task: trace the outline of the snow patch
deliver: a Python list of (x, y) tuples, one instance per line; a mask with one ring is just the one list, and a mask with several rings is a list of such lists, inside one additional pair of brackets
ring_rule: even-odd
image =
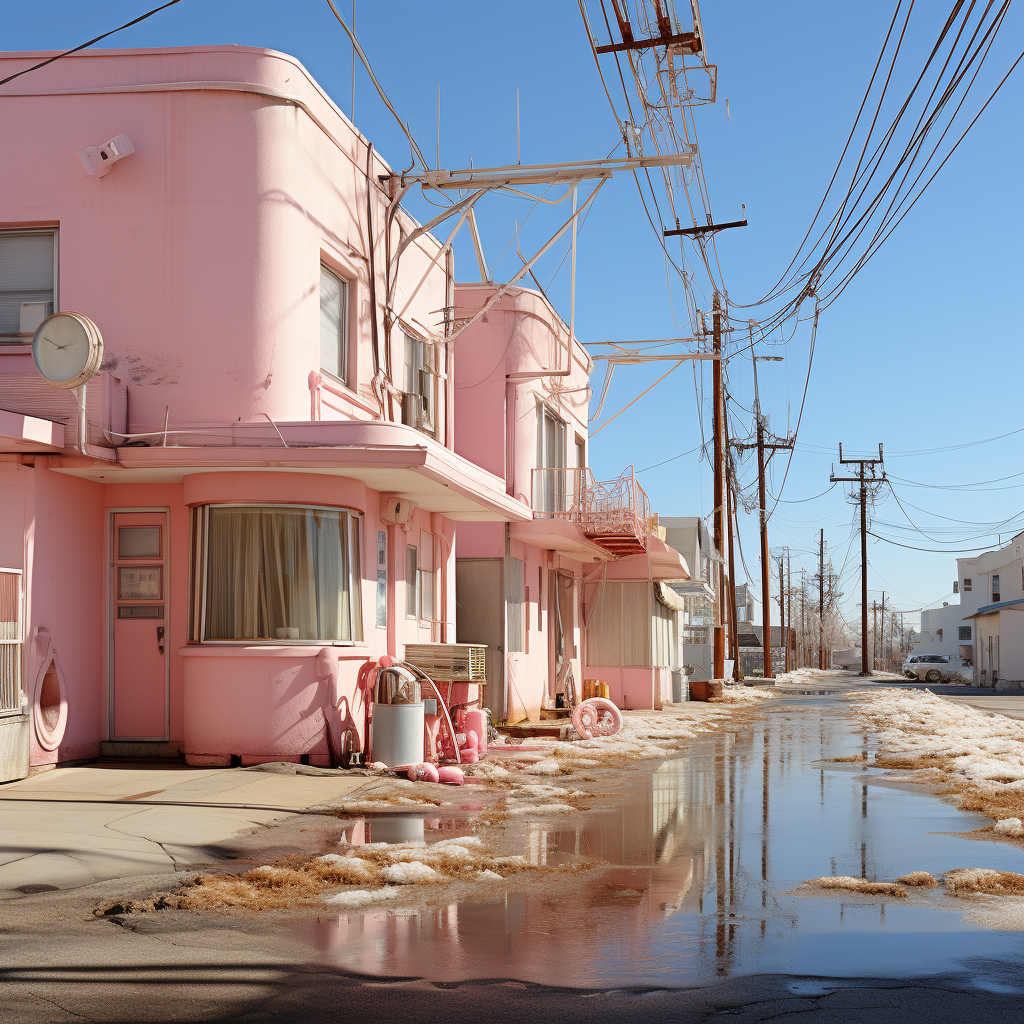
[(409, 861), (392, 864), (383, 869), (382, 876), (387, 883), (394, 885), (403, 885), (431, 883), (441, 881), (443, 876), (430, 866), (420, 861)]

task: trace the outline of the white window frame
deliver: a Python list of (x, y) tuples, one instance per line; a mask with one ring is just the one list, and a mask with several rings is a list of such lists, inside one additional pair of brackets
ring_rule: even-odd
[(405, 554), (406, 618), (416, 620), (420, 618), (421, 605), (420, 598), (420, 581), (418, 565), (418, 549), (416, 545), (406, 544)]
[(403, 392), (418, 395), (421, 400), (423, 409), (423, 423), (416, 428), (431, 436), (436, 437), (438, 428), (438, 385), (439, 375), (436, 364), (437, 356), (435, 346), (403, 327), (404, 340), (403, 357)]
[[(364, 642), (362, 604), (362, 566), (363, 512), (345, 507), (298, 503), (248, 502), (211, 502), (192, 508), (191, 513), (189, 548), (190, 571), (189, 644), (202, 644), (252, 646), (361, 646)], [(223, 509), (267, 509), (327, 511), (348, 514), (355, 527), (346, 533), (352, 586), (349, 598), (351, 639), (238, 639), (206, 638), (206, 615), (209, 562), (209, 513), (210, 508)]]
[[(27, 225), (25, 226), (0, 229), (0, 236), (23, 235), (38, 235), (53, 234), (53, 285), (51, 305), (51, 314), (60, 311), (59, 294), (59, 227), (42, 225), (38, 226)], [(31, 338), (19, 333), (13, 334), (0, 334), (0, 345), (26, 345), (31, 342)]]
[[(323, 305), (322, 276), (325, 272), (339, 282), (342, 308), (339, 317), (339, 336), (337, 340), (338, 345), (339, 365), (335, 368), (324, 366), (324, 355), (321, 342), (322, 334), (318, 337), (319, 356), (318, 361), (321, 371), (325, 372), (341, 383), (350, 386), (349, 349), (350, 331), (349, 327), (352, 287), (352, 282), (335, 267), (321, 258), (320, 263), (320, 277), (318, 281), (319, 312), (322, 319)], [(321, 333), (323, 327), (321, 318)]]

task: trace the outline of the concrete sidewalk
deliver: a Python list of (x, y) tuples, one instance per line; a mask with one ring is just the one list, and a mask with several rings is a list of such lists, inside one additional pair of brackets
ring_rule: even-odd
[(363, 776), (325, 776), (281, 775), (249, 769), (209, 769), (78, 767), (56, 770), (0, 786), (0, 898), (49, 889), (73, 888), (112, 878), (168, 873), (195, 859), (197, 848), (222, 842), (237, 834), (344, 797), (371, 780)]

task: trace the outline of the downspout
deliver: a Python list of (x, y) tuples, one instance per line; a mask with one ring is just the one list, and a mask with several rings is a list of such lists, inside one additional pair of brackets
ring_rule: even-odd
[(371, 386), (380, 407), (382, 420), (389, 418), (380, 390), (380, 378), (381, 374), (377, 312), (374, 246), (372, 208), (372, 169), (374, 148), (372, 142), (368, 142), (366, 175), (367, 201), (368, 265), (371, 328), (371, 347), (374, 369), (374, 376)]

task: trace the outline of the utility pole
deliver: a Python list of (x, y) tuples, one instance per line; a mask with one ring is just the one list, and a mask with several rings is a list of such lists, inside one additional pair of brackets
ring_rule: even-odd
[(778, 450), (793, 448), (794, 442), (792, 438), (780, 439), (766, 431), (766, 421), (760, 410), (756, 367), (759, 360), (780, 361), (780, 356), (757, 356), (752, 354), (754, 389), (754, 412), (757, 432), (756, 443), (733, 442), (732, 447), (737, 450), (756, 448), (758, 460), (758, 478), (761, 580), (763, 676), (767, 677), (771, 671), (770, 628), (770, 569), (767, 524), (765, 472), (767, 459)]
[[(721, 313), (718, 293), (716, 289), (713, 298), (713, 348), (715, 356), (713, 367), (714, 434), (713, 443), (714, 465), (714, 542), (716, 553), (720, 559), (723, 551), (724, 467), (724, 424), (722, 393), (721, 334)], [(716, 594), (719, 607), (718, 621), (714, 624), (713, 679), (722, 679), (724, 675), (726, 612), (725, 576), (724, 561), (720, 560), (718, 564), (718, 575)]]
[(808, 653), (806, 619), (806, 570), (801, 569), (801, 589), (800, 594), (801, 608), (800, 627), (801, 633), (800, 656), (798, 664), (802, 663), (806, 665), (809, 660)]
[(735, 478), (732, 468), (732, 455), (730, 449), (727, 415), (723, 415), (724, 440), (726, 455), (726, 509), (728, 548), (730, 616), (733, 628), (730, 633), (730, 656), (733, 661), (732, 677), (734, 681), (740, 681), (740, 674), (738, 640), (738, 625), (736, 619), (736, 576), (734, 546), (734, 517), (735, 513), (731, 480)]
[(789, 658), (789, 645), (786, 631), (787, 623), (786, 593), (784, 579), (784, 555), (779, 556), (779, 601), (780, 623), (780, 636), (784, 654), (783, 666), (785, 671), (790, 671)]
[(819, 619), (818, 642), (818, 666), (820, 670), (825, 670), (824, 651), (824, 590), (825, 586), (824, 579), (824, 531), (822, 527), (820, 531), (819, 556)]
[[(786, 617), (791, 633), (793, 630), (794, 617), (793, 612), (792, 581), (790, 552), (787, 547), (786, 552), (787, 578), (787, 594)], [(791, 665), (789, 638), (787, 634), (785, 640), (786, 662), (786, 667), (787, 671), (794, 667), (799, 667), (798, 648), (793, 653), (797, 655), (796, 666)]]
[(887, 659), (885, 649), (885, 592), (882, 592), (882, 599), (880, 611), (880, 621), (881, 627), (880, 644), (879, 648), (883, 671), (887, 671)]
[[(859, 466), (858, 477), (836, 477), (834, 471), (830, 476), (831, 482), (850, 482), (859, 484), (861, 551), (862, 663), (861, 676), (869, 676), (867, 644), (867, 596), (868, 592), (867, 561), (867, 511), (868, 484), (885, 480), (882, 443), (879, 443), (879, 455), (877, 459), (844, 459), (842, 453), (842, 443), (839, 447), (839, 461), (841, 465), (855, 464)], [(881, 476), (877, 475), (876, 466), (882, 467)]]
[(871, 664), (872, 672), (877, 668), (877, 602), (872, 600), (872, 641)]

